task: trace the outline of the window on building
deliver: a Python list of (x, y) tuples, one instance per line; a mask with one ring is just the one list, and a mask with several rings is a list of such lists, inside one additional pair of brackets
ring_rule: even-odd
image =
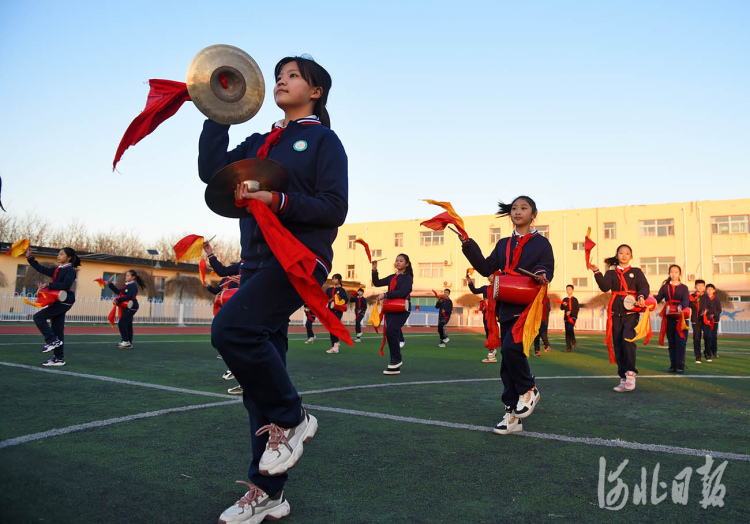
[(403, 233), (394, 233), (394, 247), (403, 247)]
[(378, 250), (373, 250), (371, 254), (372, 258), (378, 258), (382, 257), (382, 250), (380, 249), (376, 249)]
[(346, 273), (346, 277), (347, 279), (351, 279), (355, 278), (355, 266), (353, 265), (347, 265)]
[(427, 232), (420, 232), (420, 246), (428, 247), (435, 246), (439, 246), (443, 245), (444, 241), (444, 231), (429, 231)]
[[(124, 273), (120, 273), (104, 272), (102, 278), (106, 282), (110, 281), (116, 285), (118, 280), (122, 277), (124, 278)], [(104, 289), (101, 290), (101, 298), (107, 298), (114, 297), (115, 293), (109, 288), (110, 287), (105, 285)]]
[(640, 267), (645, 275), (663, 275), (668, 276), (669, 266), (675, 263), (675, 257), (652, 257), (648, 258), (640, 258)]
[(585, 244), (582, 242), (573, 242), (572, 247), (573, 250), (580, 251), (584, 251), (585, 249)]
[(750, 255), (733, 255), (729, 256), (713, 256), (713, 272), (720, 274), (745, 274), (750, 273)]
[(604, 223), (604, 238), (607, 239), (616, 239), (616, 223), (614, 222), (607, 222), (609, 223)]
[(545, 225), (541, 225), (543, 226), (536, 226), (536, 230), (539, 231), (537, 232), (546, 238), (549, 239), (549, 226)]
[(419, 278), (443, 278), (443, 269), (444, 265), (441, 261), (441, 263), (419, 263)]
[(490, 228), (490, 244), (493, 245), (497, 243), (501, 238), (501, 229), (499, 228)]
[(355, 249), (355, 245), (356, 235), (349, 235), (348, 238), (348, 249)]
[(639, 233), (641, 237), (659, 237), (674, 236), (674, 219), (661, 219), (659, 220), (647, 220), (639, 222)]
[(750, 232), (750, 215), (738, 215), (736, 216), (723, 216), (711, 217), (711, 226), (713, 234), (733, 234), (746, 233)]
[(411, 298), (412, 307), (416, 306), (425, 307), (434, 306), (436, 303), (436, 298), (432, 297), (430, 298), (424, 297), (419, 298)]
[(22, 265), (20, 263), (17, 267), (16, 279), (15, 288), (15, 293), (19, 295), (24, 295), (28, 292), (33, 294), (36, 290), (27, 289), (27, 288), (23, 286), (21, 282), (26, 274), (26, 272), (32, 268), (26, 264)]
[(572, 283), (575, 288), (579, 288), (579, 287), (583, 288), (588, 287), (588, 278), (572, 278)]

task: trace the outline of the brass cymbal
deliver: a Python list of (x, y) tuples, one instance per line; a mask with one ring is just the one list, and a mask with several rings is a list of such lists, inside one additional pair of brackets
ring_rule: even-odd
[(247, 121), (258, 112), (263, 102), (265, 93), (265, 84), (260, 68), (250, 55), (238, 48), (227, 45), (214, 45), (205, 48), (196, 54), (188, 66), (186, 82), (189, 94), (196, 107), (211, 120), (223, 124), (235, 124)]
[(247, 209), (235, 207), (234, 191), (237, 184), (252, 181), (259, 182), (256, 190), (271, 191), (286, 191), (289, 183), (288, 173), (282, 164), (273, 160), (262, 158), (249, 158), (232, 163), (215, 174), (208, 184), (205, 193), (205, 200), (209, 208), (219, 215), (230, 218), (246, 218), (250, 216)]

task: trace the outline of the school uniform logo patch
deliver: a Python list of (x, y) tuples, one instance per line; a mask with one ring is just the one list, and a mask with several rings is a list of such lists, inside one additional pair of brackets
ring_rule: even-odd
[(293, 149), (298, 152), (300, 152), (305, 151), (308, 147), (308, 146), (307, 142), (303, 140), (299, 140), (293, 144)]
[(632, 274), (631, 272), (628, 276), (631, 278), (635, 277), (634, 276), (633, 272)]

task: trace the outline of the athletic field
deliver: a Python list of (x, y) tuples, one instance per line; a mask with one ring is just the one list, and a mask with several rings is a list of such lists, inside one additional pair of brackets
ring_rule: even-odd
[[(500, 437), (490, 431), (501, 418), (499, 364), (484, 364), (483, 334), (451, 332), (448, 347), (441, 349), (435, 333), (406, 333), (403, 374), (392, 377), (381, 375), (388, 358), (378, 356), (380, 338), (369, 330), (364, 341), (333, 356), (324, 352), (331, 346), (322, 331), (314, 345), (304, 345), (304, 334), (290, 335), (289, 369), (309, 411), (319, 419), (320, 429), (293, 470), (285, 492), (292, 508), (286, 523), (678, 522), (747, 522), (750, 509), (750, 337), (719, 338), (719, 359), (697, 366), (689, 359), (685, 376), (667, 375), (667, 348), (639, 346), (637, 390), (629, 394), (614, 393), (616, 367), (609, 364), (602, 335), (579, 335), (578, 351), (566, 355), (562, 335), (552, 334), (553, 351), (530, 361), (542, 396), (538, 409), (525, 421), (523, 433)], [(116, 334), (67, 335), (65, 368), (43, 368), (40, 335), (0, 335), (0, 517), (1, 523), (215, 523), (220, 513), (245, 492), (234, 480), (245, 480), (250, 455), (247, 416), (239, 398), (225, 393), (235, 383), (220, 379), (225, 369), (205, 335), (152, 334), (137, 326), (133, 350), (118, 350)], [(687, 493), (679, 489), (690, 471)], [(615, 478), (624, 460), (629, 461)]]

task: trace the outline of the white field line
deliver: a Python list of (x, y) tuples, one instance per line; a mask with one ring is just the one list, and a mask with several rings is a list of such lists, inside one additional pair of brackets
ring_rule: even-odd
[(171, 413), (182, 412), (239, 403), (241, 400), (235, 398), (233, 401), (225, 401), (213, 403), (193, 405), (186, 406), (141, 413), (115, 418), (75, 425), (63, 428), (46, 431), (0, 441), (0, 449), (51, 437), (58, 436), (89, 429), (102, 427), (118, 423), (149, 418)]
[[(709, 455), (716, 459), (724, 459), (750, 462), (750, 455), (670, 446), (623, 441), (618, 439), (612, 440), (588, 437), (579, 437), (531, 432), (521, 432), (513, 435), (525, 437), (574, 443), (588, 445), (612, 447), (665, 453), (681, 455), (702, 456)], [(359, 416), (416, 424), (420, 424), (450, 428), (486, 432), (491, 432), (493, 428), (489, 427), (454, 423), (410, 417), (403, 417), (374, 412), (369, 412), (305, 404), (305, 409)]]
[(30, 370), (40, 372), (92, 379), (121, 384), (151, 388), (173, 392), (221, 398), (236, 399), (236, 396), (225, 394), (196, 390), (187, 389), (155, 384), (133, 381), (105, 376), (86, 374), (66, 371), (35, 366), (4, 362), (0, 362), (0, 365), (5, 366)]
[[(99, 380), (177, 392), (226, 398), (232, 398), (232, 402), (222, 402), (181, 407), (149, 412), (73, 426), (0, 441), (0, 449), (10, 446), (81, 430), (170, 413), (239, 403), (241, 400), (229, 395), (220, 394), (125, 380), (108, 377), (55, 370), (11, 363), (0, 362), (1, 365), (38, 371)], [(624, 441), (618, 439), (612, 440), (590, 437), (572, 437), (561, 435), (530, 432), (521, 432), (519, 436), (583, 444), (660, 452), (674, 454), (699, 456), (710, 455), (718, 459), (726, 459), (750, 462), (750, 455), (650, 444), (643, 444)], [(489, 432), (493, 429), (488, 427), (390, 415), (386, 414), (305, 404), (307, 409), (413, 423), (476, 431)], [(454, 380), (375, 384), (301, 392), (300, 395), (343, 391), (347, 390), (397, 386), (493, 381), (499, 378), (484, 378), (482, 379), (460, 379)], [(750, 376), (692, 375), (675, 376), (676, 375), (646, 375), (641, 378), (715, 378), (748, 379)], [(539, 379), (598, 379), (618, 378), (610, 375), (594, 376), (580, 376), (569, 376), (535, 377)]]

